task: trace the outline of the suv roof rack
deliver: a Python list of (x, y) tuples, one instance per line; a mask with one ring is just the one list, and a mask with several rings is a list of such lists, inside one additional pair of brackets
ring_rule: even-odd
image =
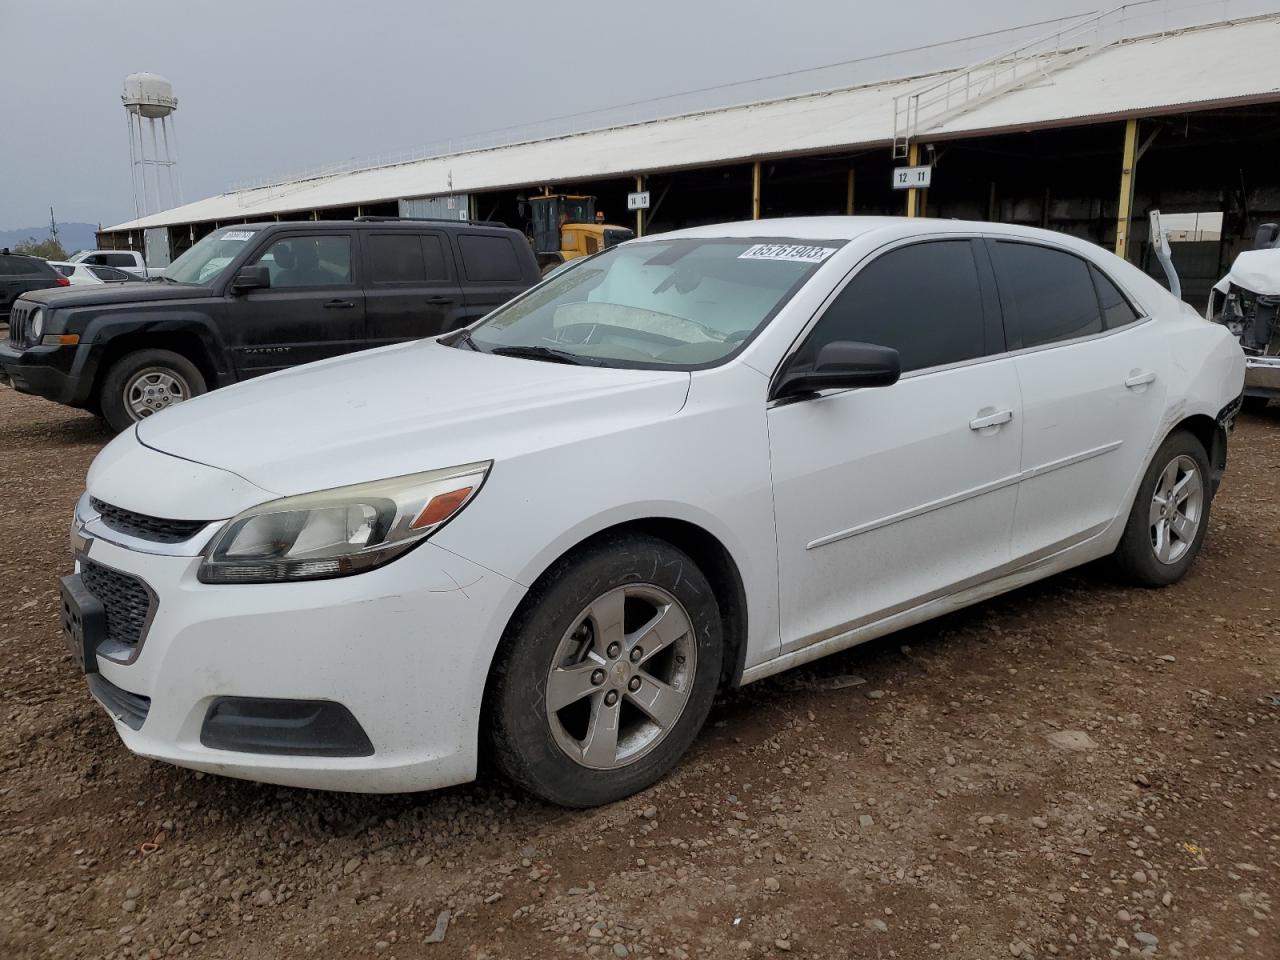
[(384, 216), (363, 215), (354, 218), (355, 222), (417, 222), (440, 223), (462, 224), (491, 227), (508, 228), (507, 224), (500, 221), (423, 217)]

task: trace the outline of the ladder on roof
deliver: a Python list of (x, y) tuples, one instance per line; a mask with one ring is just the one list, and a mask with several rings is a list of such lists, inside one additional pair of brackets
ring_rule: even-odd
[(910, 143), (922, 133), (927, 132), (1006, 93), (1042, 79), (1079, 61), (1116, 42), (1122, 34), (1113, 29), (1124, 24), (1131, 9), (1149, 6), (1153, 0), (1139, 0), (1082, 18), (974, 65), (949, 72), (925, 85), (894, 98), (893, 158), (900, 159), (908, 157)]

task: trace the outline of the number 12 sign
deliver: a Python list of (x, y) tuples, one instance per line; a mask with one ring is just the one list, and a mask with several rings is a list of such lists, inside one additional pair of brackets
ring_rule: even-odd
[(917, 166), (899, 167), (893, 170), (893, 189), (907, 189), (926, 188), (930, 186), (932, 168), (930, 164)]

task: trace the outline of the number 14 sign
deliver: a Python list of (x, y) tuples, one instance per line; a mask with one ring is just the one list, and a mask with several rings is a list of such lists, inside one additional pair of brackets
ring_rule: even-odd
[(926, 188), (930, 186), (932, 169), (931, 165), (922, 165), (895, 168), (893, 172), (893, 189), (907, 189)]

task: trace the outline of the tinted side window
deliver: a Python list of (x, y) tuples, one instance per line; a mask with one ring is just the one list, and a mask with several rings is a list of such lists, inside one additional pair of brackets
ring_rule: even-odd
[(1020, 330), (1022, 347), (1033, 347), (1102, 332), (1102, 320), (1088, 265), (1083, 259), (1061, 251), (1025, 243), (998, 241), (991, 245), (992, 254), (1004, 293), (1012, 303)]
[(439, 235), (423, 235), (421, 239), (423, 256), (425, 261), (426, 275), (427, 282), (444, 282), (449, 280), (451, 272), (447, 265), (444, 243)]
[(90, 254), (82, 259), (80, 262), (91, 264), (104, 265), (106, 261), (104, 254)]
[(1138, 313), (1110, 279), (1093, 265), (1090, 269), (1097, 289), (1098, 297), (1103, 312), (1105, 327), (1111, 329), (1123, 326), (1138, 319)]
[(0, 275), (14, 275), (18, 272), (16, 268), (16, 262), (17, 258), (5, 255), (0, 255)]
[(820, 346), (836, 340), (860, 341), (898, 349), (903, 372), (969, 360), (987, 354), (984, 335), (984, 315), (976, 263), (969, 240), (950, 240), (916, 244), (886, 252), (864, 267), (841, 292), (819, 320), (803, 348), (799, 362), (812, 363)]
[(370, 281), (374, 283), (394, 283), (425, 282), (426, 275), (420, 238), (415, 234), (376, 234), (368, 237)]
[(306, 287), (351, 283), (350, 240), (348, 236), (323, 235), (304, 237), (298, 236), (285, 238), (272, 243), (258, 261), (268, 267), (272, 287)]
[(522, 279), (520, 263), (510, 238), (463, 234), (458, 237), (466, 279), (475, 282), (517, 282)]
[(119, 253), (110, 253), (105, 255), (105, 264), (116, 267), (132, 267), (136, 265), (135, 259), (131, 254)]

